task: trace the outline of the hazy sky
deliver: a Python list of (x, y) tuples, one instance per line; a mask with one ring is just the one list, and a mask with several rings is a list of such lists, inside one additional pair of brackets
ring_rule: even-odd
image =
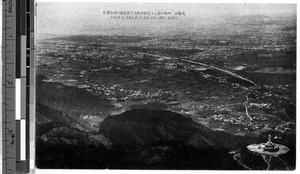
[[(296, 15), (296, 5), (282, 4), (200, 4), (166, 4), (120, 3), (58, 3), (51, 3), (39, 2), (37, 9), (37, 33), (66, 34), (108, 34), (119, 28), (122, 28), (123, 32), (134, 32), (131, 30), (139, 30), (139, 28), (150, 28), (164, 26), (186, 26), (195, 23), (199, 23), (201, 26), (201, 22), (208, 18), (213, 21), (216, 17), (223, 17), (231, 15), (254, 15), (252, 14), (272, 16), (288, 14)], [(163, 20), (121, 19), (117, 20), (110, 19), (110, 15), (104, 15), (102, 10), (143, 11), (172, 11), (170, 12), (182, 11), (187, 14), (178, 18), (178, 20)]]

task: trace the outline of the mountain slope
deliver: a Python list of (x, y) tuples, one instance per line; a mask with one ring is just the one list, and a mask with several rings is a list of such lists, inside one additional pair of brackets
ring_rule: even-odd
[[(102, 168), (119, 169), (220, 169), (233, 170), (244, 169), (237, 162), (233, 160), (232, 155), (227, 153), (231, 150), (242, 149), (246, 163), (251, 163), (255, 162), (254, 169), (265, 169), (265, 164), (261, 157), (253, 155), (244, 148), (248, 145), (257, 142), (263, 142), (265, 138), (242, 136), (234, 136), (222, 131), (213, 131), (195, 122), (191, 119), (170, 111), (163, 110), (137, 109), (130, 110), (118, 115), (107, 117), (101, 124), (98, 132), (90, 132), (82, 131), (72, 125), (62, 112), (40, 105), (39, 108), (44, 108), (48, 115), (42, 119), (38, 117), (40, 124), (37, 124), (36, 133), (37, 138), (36, 145), (36, 163), (38, 168), (63, 169), (61, 168), (78, 169), (98, 169)], [(280, 169), (284, 167), (279, 166), (280, 161), (275, 163)], [(281, 157), (289, 159), (286, 155)], [(294, 147), (291, 143), (288, 147)], [(287, 155), (293, 155), (292, 152)]]
[(37, 90), (36, 94), (37, 98), (37, 103), (40, 103), (49, 107), (63, 112), (69, 115), (75, 119), (81, 115), (91, 115), (104, 117), (108, 115), (110, 110), (114, 108), (111, 104), (110, 101), (103, 97), (94, 95), (90, 92), (86, 91), (86, 90), (71, 86), (68, 86), (61, 83), (55, 82), (46, 82), (44, 81), (46, 77), (37, 77)]
[(89, 131), (94, 131), (97, 129), (94, 129), (87, 125), (80, 122), (80, 120), (77, 120), (66, 114), (60, 111), (53, 109), (50, 108), (42, 104), (38, 103), (36, 105), (36, 123), (37, 125), (41, 125), (45, 123), (54, 122), (60, 123), (64, 125), (67, 125), (80, 130)]
[(183, 142), (188, 145), (192, 145), (196, 147), (208, 147), (212, 146), (217, 147), (233, 147), (237, 145), (234, 136), (231, 135), (224, 132), (213, 131), (195, 122), (190, 118), (185, 117), (179, 114), (164, 110), (134, 109), (116, 116), (109, 116), (102, 122), (100, 127), (99, 132), (111, 140), (114, 144), (118, 144), (124, 146), (140, 146), (155, 142), (164, 141), (162, 142), (175, 141)]

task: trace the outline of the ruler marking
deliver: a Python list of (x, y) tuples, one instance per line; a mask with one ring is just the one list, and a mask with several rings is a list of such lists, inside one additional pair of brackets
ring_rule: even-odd
[[(3, 86), (3, 91), (5, 91), (3, 94), (4, 100), (7, 101), (3, 109), (4, 114), (5, 112), (5, 118), (4, 116), (2, 125), (3, 133), (3, 149), (6, 153), (3, 154), (3, 173), (16, 173), (15, 162), (14, 164), (15, 155), (14, 157), (15, 151), (15, 143), (14, 145), (15, 139), (14, 134), (8, 132), (15, 132), (15, 126), (13, 121), (14, 119), (14, 110), (10, 110), (14, 104), (12, 98), (14, 95), (14, 91), (10, 91), (14, 87), (6, 83)], [(9, 59), (7, 57), (14, 57), (15, 45), (14, 34), (15, 26), (15, 0), (11, 0), (13, 1), (3, 3), (3, 21), (5, 21), (3, 24), (3, 45), (2, 49), (3, 57), (3, 63), (5, 66), (3, 69), (3, 77), (4, 81), (14, 82), (14, 70), (14, 66), (6, 66), (8, 65), (14, 65), (13, 62), (8, 62)], [(13, 10), (9, 12), (13, 14), (8, 14), (8, 11), (6, 9), (10, 4)], [(7, 114), (8, 112), (12, 112), (11, 114)], [(7, 55), (12, 52), (13, 54)]]
[[(30, 158), (31, 152), (28, 148), (32, 146), (29, 142), (30, 138), (29, 130), (31, 130), (27, 123), (29, 123), (31, 119), (30, 114), (35, 114), (30, 112), (31, 108), (29, 105), (32, 102), (30, 94), (34, 95), (34, 83), (31, 83), (31, 79), (35, 80), (28, 75), (35, 75), (34, 68), (35, 63), (34, 60), (34, 34), (33, 32), (36, 7), (35, 0), (13, 0), (7, 1), (3, 0), (3, 6), (2, 10), (3, 16), (3, 25), (2, 30), (3, 36), (2, 45), (3, 75), (3, 81), (11, 83), (11, 84), (6, 83), (2, 84), (3, 88), (3, 98), (6, 102), (3, 103), (3, 113), (4, 111), (2, 124), (3, 134), (3, 151), (7, 151), (3, 155), (3, 173), (29, 173), (29, 166), (33, 166)], [(20, 161), (16, 160), (16, 156), (25, 161)], [(16, 119), (21, 124), (16, 126)], [(6, 8), (10, 8), (9, 12)], [(25, 112), (25, 116), (21, 114)], [(16, 154), (16, 149), (19, 153)]]

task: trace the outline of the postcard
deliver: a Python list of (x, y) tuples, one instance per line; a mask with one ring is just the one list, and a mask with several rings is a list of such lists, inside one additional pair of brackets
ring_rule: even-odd
[(41, 169), (142, 169), (215, 170), (295, 170), (296, 161), (296, 4), (196, 3), (117, 3), (39, 2), (37, 6), (36, 81), (36, 168)]

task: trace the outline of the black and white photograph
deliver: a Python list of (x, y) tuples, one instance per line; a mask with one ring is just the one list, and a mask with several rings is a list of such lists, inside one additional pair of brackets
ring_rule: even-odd
[(296, 56), (297, 8), (296, 4), (272, 3), (132, 3), (67, 2), (37, 2), (36, 31), (35, 152), (35, 164), (38, 169), (105, 169), (184, 170), (296, 170)]

